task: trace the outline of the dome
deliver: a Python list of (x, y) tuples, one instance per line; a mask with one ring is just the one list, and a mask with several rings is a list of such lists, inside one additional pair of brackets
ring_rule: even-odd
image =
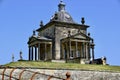
[(65, 11), (65, 3), (64, 3), (61, 1), (58, 6), (58, 12), (54, 12), (56, 13), (52, 16), (51, 21), (58, 21), (63, 22), (74, 23), (74, 22), (71, 16), (68, 12)]

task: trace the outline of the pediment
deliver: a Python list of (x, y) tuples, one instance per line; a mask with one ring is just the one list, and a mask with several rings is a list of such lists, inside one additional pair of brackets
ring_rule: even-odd
[(33, 36), (30, 40), (31, 42), (36, 40), (35, 36), (34, 38)]
[(28, 44), (37, 40), (37, 38), (35, 37), (30, 37), (28, 43)]
[(79, 32), (81, 33), (78, 33), (74, 35), (72, 35), (72, 38), (77, 38), (84, 39), (88, 39), (89, 37), (89, 39), (91, 38), (86, 35), (86, 34)]
[(75, 38), (86, 39), (86, 36), (81, 35), (77, 35), (72, 38)]

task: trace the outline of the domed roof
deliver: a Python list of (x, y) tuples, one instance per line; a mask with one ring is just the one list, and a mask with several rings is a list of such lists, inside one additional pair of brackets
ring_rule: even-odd
[(58, 21), (63, 22), (74, 23), (74, 22), (71, 16), (68, 12), (65, 11), (65, 3), (64, 3), (61, 1), (58, 6), (58, 12), (54, 12), (56, 13), (52, 16), (51, 21)]

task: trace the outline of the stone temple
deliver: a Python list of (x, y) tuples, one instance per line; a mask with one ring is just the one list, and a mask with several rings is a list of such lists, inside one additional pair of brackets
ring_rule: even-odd
[[(80, 62), (78, 63), (84, 64), (90, 62), (90, 60), (94, 60), (94, 42), (93, 38), (90, 37), (90, 33), (87, 32), (87, 30), (89, 27), (89, 26), (85, 24), (85, 22), (84, 17), (81, 18), (81, 22), (80, 24), (75, 22), (72, 17), (65, 9), (66, 4), (61, 1), (58, 5), (58, 11), (53, 15), (48, 23), (44, 25), (42, 21), (40, 23), (40, 27), (34, 31), (33, 30), (33, 35), (29, 38), (28, 42), (29, 50), (29, 60), (40, 61), (61, 61), (66, 62), (72, 60), (75, 62)], [(38, 34), (35, 33), (37, 32)]]

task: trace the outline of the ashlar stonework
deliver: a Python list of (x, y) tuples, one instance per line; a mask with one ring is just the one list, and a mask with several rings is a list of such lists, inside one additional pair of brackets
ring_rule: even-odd
[[(48, 61), (46, 60), (52, 61), (57, 60), (61, 60), (65, 62), (69, 61), (70, 60), (74, 60), (82, 64), (90, 63), (91, 58), (93, 61), (94, 59), (94, 42), (93, 38), (90, 37), (90, 33), (87, 32), (87, 30), (89, 26), (85, 24), (85, 21), (83, 17), (81, 20), (81, 24), (76, 23), (68, 12), (66, 12), (65, 7), (65, 3), (64, 3), (61, 1), (58, 6), (58, 12), (55, 12), (55, 13), (47, 24), (44, 25), (42, 21), (40, 23), (40, 28), (39, 28), (35, 31), (33, 31), (33, 35), (29, 38), (28, 44), (29, 48), (29, 60), (33, 60), (37, 61), (39, 60)], [(35, 33), (37, 30), (38, 34), (35, 34)]]

